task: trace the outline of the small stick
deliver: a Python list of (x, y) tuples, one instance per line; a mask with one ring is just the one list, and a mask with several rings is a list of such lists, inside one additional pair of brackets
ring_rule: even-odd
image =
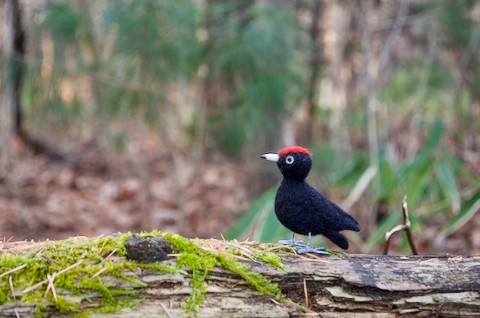
[(26, 267), (27, 265), (28, 264), (23, 264), (19, 266), (5, 272), (1, 274), (0, 273), (0, 278), (4, 277), (5, 276), (20, 270)]
[[(293, 306), (299, 309), (300, 310), (305, 312), (305, 316), (309, 316), (315, 314), (313, 315), (318, 316), (318, 313), (315, 312), (310, 309), (309, 309), (298, 304), (289, 299), (285, 299), (284, 302), (285, 303)], [(272, 298), (271, 300), (274, 302), (275, 302)]]
[(10, 288), (12, 295), (13, 298), (16, 298), (16, 295), (13, 284), (13, 280), (12, 275), (11, 277), (10, 275), (8, 280)]
[(408, 224), (407, 228), (405, 229), (407, 237), (408, 242), (414, 255), (418, 255), (418, 252), (414, 243), (412, 231), (411, 233), (411, 223), (409, 219), (408, 208), (406, 198), (406, 196), (402, 202), (402, 209), (404, 221), (404, 223)]
[[(47, 279), (40, 282), (30, 287), (23, 290), (22, 293), (24, 294), (36, 289), (44, 284), (49, 282), (48, 278), (48, 274), (47, 276)], [(53, 274), (54, 276), (58, 276), (78, 266), (79, 265), (83, 262), (83, 260), (79, 260), (79, 261), (72, 265), (58, 272)]]
[(307, 284), (305, 277), (303, 280), (304, 285), (304, 289), (305, 299), (306, 307), (308, 310), (309, 306), (309, 300)]
[(53, 275), (47, 274), (47, 278), (48, 284), (45, 293), (45, 298), (50, 290), (51, 290), (52, 294), (54, 298), (55, 302), (57, 302), (57, 297), (55, 288), (54, 283), (55, 277), (56, 279), (56, 274), (54, 273)]
[(104, 267), (97, 272), (91, 277), (92, 279), (95, 278), (101, 274), (108, 269), (106, 268), (108, 267)]
[[(113, 249), (101, 262), (102, 263), (109, 259), (110, 257), (116, 253), (117, 249), (117, 248)], [(103, 250), (103, 247), (102, 248)]]
[(414, 255), (418, 255), (418, 252), (416, 248), (413, 240), (413, 236), (411, 230), (411, 223), (409, 218), (407, 202), (407, 198), (406, 195), (402, 201), (403, 224), (398, 225), (393, 228), (385, 234), (385, 242), (383, 254), (387, 255), (388, 253), (390, 242), (392, 235), (402, 230), (406, 232), (408, 242)]
[(273, 303), (277, 305), (281, 305), (281, 303), (276, 300), (272, 298), (269, 299), (273, 302)]
[(160, 305), (166, 314), (169, 318), (173, 318), (163, 303), (160, 303)]

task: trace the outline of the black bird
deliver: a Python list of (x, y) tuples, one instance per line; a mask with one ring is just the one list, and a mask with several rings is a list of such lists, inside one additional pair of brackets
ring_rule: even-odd
[[(283, 175), (283, 179), (277, 192), (275, 200), (275, 213), (281, 224), (293, 232), (292, 239), (279, 241), (282, 243), (291, 245), (300, 253), (312, 252), (320, 254), (329, 254), (322, 248), (315, 249), (311, 244), (311, 236), (321, 234), (343, 249), (348, 249), (349, 244), (344, 235), (339, 232), (345, 230), (359, 231), (359, 224), (355, 219), (304, 181), (312, 167), (312, 155), (310, 151), (300, 146), (291, 146), (281, 149), (278, 153), (264, 153), (261, 158), (275, 162)], [(308, 236), (307, 246), (295, 240), (295, 233)]]

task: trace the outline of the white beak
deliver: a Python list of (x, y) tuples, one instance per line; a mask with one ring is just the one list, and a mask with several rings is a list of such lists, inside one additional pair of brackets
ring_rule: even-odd
[(279, 158), (279, 155), (275, 153), (267, 153), (260, 156), (262, 157), (260, 158), (275, 162), (278, 162)]

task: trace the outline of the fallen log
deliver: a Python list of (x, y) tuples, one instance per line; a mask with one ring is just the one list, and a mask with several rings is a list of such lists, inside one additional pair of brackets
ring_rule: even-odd
[[(75, 314), (96, 317), (276, 317), (344, 317), (350, 315), (357, 317), (409, 317), (416, 316), (467, 317), (480, 317), (480, 256), (415, 256), (359, 255), (331, 256), (297, 255), (277, 245), (248, 242), (241, 243), (215, 240), (188, 240), (174, 235), (157, 233), (149, 235), (165, 237), (173, 246), (173, 253), (165, 262), (144, 264), (126, 259), (124, 245), (130, 234), (101, 238), (75, 238), (65, 241), (33, 243), (29, 246), (15, 249), (0, 247), (0, 284), (4, 295), (0, 297), (0, 317), (32, 317), (40, 313), (48, 317), (68, 317)], [(29, 275), (29, 270), (39, 271), (39, 276), (26, 287), (21, 275)], [(52, 267), (40, 270), (34, 266), (45, 261)], [(19, 263), (23, 254), (36, 261)], [(58, 260), (55, 253), (68, 260), (68, 267)]]

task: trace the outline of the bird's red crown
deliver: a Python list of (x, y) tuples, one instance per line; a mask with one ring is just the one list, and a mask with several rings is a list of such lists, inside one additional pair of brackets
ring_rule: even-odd
[(289, 147), (285, 147), (279, 150), (278, 155), (281, 157), (283, 157), (289, 154), (296, 153), (301, 153), (306, 155), (310, 157), (312, 157), (312, 153), (307, 149), (303, 147), (299, 146), (287, 146)]

